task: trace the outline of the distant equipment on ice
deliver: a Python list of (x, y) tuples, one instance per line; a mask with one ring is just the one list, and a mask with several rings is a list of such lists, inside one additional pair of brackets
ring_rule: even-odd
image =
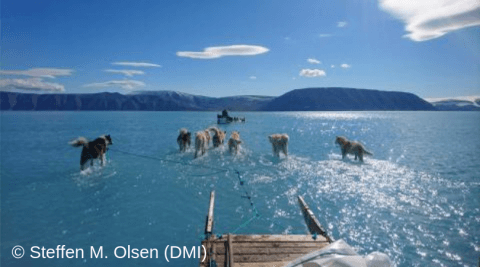
[(220, 114), (217, 114), (217, 124), (227, 124), (233, 122), (245, 122), (245, 117), (230, 117), (227, 110), (225, 108), (220, 116)]

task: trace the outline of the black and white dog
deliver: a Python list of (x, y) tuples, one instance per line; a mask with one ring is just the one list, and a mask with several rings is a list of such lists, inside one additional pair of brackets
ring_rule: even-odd
[(105, 155), (108, 148), (107, 146), (113, 144), (110, 135), (103, 135), (90, 142), (84, 137), (80, 137), (75, 140), (71, 141), (69, 144), (75, 147), (83, 146), (80, 162), (80, 170), (84, 170), (85, 165), (90, 159), (91, 166), (93, 166), (93, 159), (99, 158), (103, 167), (105, 160)]

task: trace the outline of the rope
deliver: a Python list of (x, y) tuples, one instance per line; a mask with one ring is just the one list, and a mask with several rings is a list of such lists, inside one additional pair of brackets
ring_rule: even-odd
[[(248, 190), (245, 187), (245, 182), (242, 178), (240, 172), (236, 169), (219, 168), (201, 164), (195, 164), (179, 161), (162, 158), (134, 153), (126, 151), (115, 149), (109, 148), (109, 150), (115, 151), (121, 153), (142, 158), (159, 161), (170, 162), (189, 166), (198, 167), (206, 169), (217, 170), (217, 172), (212, 173), (208, 174), (198, 175), (189, 175), (192, 176), (204, 176), (233, 171), (237, 174), (237, 176), (239, 183), (242, 187), (245, 194), (240, 197), (246, 198), (249, 202), (255, 215), (241, 224), (232, 232), (235, 233), (239, 230), (249, 225), (252, 221), (261, 217), (252, 199), (252, 197)], [(256, 169), (259, 167), (250, 169), (251, 170)], [(269, 165), (265, 167), (270, 167)]]
[[(248, 199), (253, 210), (255, 214), (254, 215), (254, 216), (249, 219), (245, 222), (238, 226), (233, 232), (234, 233), (235, 233), (242, 228), (246, 227), (249, 224), (255, 219), (260, 218), (260, 215), (255, 205), (252, 200), (252, 198), (250, 194), (245, 187), (241, 187), (244, 189), (245, 194), (246, 195), (241, 197)], [(240, 185), (243, 186), (245, 185), (244, 181), (242, 179), (239, 171), (235, 169), (235, 172), (237, 175), (239, 182)]]
[(231, 171), (230, 169), (220, 168), (199, 164), (195, 164), (184, 162), (173, 160), (162, 158), (151, 156), (133, 153), (131, 152), (121, 150), (109, 148), (109, 150), (110, 150), (138, 157), (160, 161), (171, 162), (186, 165), (195, 167), (199, 167), (209, 169), (216, 170), (220, 172), (226, 172)]

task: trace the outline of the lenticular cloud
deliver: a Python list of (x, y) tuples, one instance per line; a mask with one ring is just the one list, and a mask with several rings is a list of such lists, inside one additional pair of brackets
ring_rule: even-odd
[(70, 76), (74, 70), (70, 69), (48, 68), (31, 68), (33, 69), (23, 70), (0, 70), (0, 75), (12, 75), (27, 76), (43, 78), (55, 78), (58, 76)]
[(145, 86), (145, 83), (141, 81), (133, 80), (113, 80), (111, 81), (110, 81), (98, 83), (87, 84), (83, 86), (86, 87), (94, 87), (98, 88), (111, 87), (119, 87), (126, 90), (133, 90)]
[(326, 72), (324, 70), (318, 69), (302, 69), (299, 74), (300, 76), (309, 77), (321, 77), (326, 76)]
[(225, 56), (249, 56), (256, 55), (268, 52), (269, 49), (261, 46), (245, 45), (233, 45), (229, 46), (225, 46), (211, 47), (205, 48), (203, 52), (181, 51), (177, 52), (177, 56), (182, 57), (186, 57), (200, 59), (212, 59), (219, 58)]
[(133, 67), (161, 67), (161, 65), (152, 63), (142, 62), (129, 62), (123, 61), (125, 62), (115, 62), (110, 64), (115, 65), (124, 66)]
[(56, 83), (45, 82), (40, 78), (31, 78), (27, 79), (4, 79), (0, 80), (0, 91), (7, 90), (18, 89), (16, 90), (35, 91), (43, 91), (60, 92), (64, 92), (64, 87), (62, 84)]
[(386, 0), (380, 0), (380, 8), (405, 22), (405, 29), (408, 33), (403, 36), (415, 41), (424, 41), (440, 37), (452, 31), (468, 27), (480, 25), (480, 1), (476, 0), (432, 0), (410, 1)]
[(108, 69), (104, 71), (107, 72), (117, 74), (122, 74), (131, 77), (135, 75), (141, 75), (145, 74), (144, 71), (136, 70), (122, 70)]

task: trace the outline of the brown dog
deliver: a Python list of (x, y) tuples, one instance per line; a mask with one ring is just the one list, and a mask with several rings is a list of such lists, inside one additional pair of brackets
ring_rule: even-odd
[(203, 131), (205, 135), (206, 139), (206, 148), (208, 148), (211, 138), (210, 132), (208, 129)]
[(358, 142), (350, 141), (346, 138), (342, 136), (337, 136), (335, 142), (336, 143), (340, 146), (342, 154), (342, 159), (344, 159), (345, 158), (347, 154), (351, 154), (355, 155), (355, 160), (357, 160), (357, 156), (362, 163), (363, 161), (363, 156), (366, 155), (373, 155), (372, 153), (366, 150), (362, 144)]
[(268, 137), (271, 144), (272, 144), (273, 154), (278, 157), (280, 156), (280, 151), (283, 152), (285, 156), (288, 156), (288, 146), (289, 136), (286, 134), (273, 134), (269, 136)]
[(239, 146), (242, 142), (240, 139), (239, 133), (237, 131), (233, 131), (230, 138), (228, 142), (228, 145), (230, 153), (231, 153), (235, 152), (233, 153), (237, 154)]
[(215, 127), (212, 127), (207, 130), (215, 132), (214, 133), (214, 137), (213, 135), (212, 142), (214, 147), (218, 147), (223, 144), (226, 136), (226, 131), (222, 131), (219, 129)]
[(191, 133), (185, 128), (181, 128), (180, 131), (179, 135), (177, 138), (177, 142), (179, 146), (179, 148), (181, 152), (185, 152), (188, 147), (190, 146), (191, 142)]
[(85, 165), (90, 159), (91, 166), (93, 166), (93, 159), (100, 158), (101, 164), (103, 167), (105, 160), (105, 155), (107, 150), (107, 146), (113, 144), (110, 135), (103, 135), (93, 141), (89, 142), (86, 138), (80, 137), (75, 140), (71, 141), (69, 144), (75, 147), (83, 146), (80, 162), (80, 170), (84, 170)]
[(208, 147), (208, 144), (210, 139), (210, 135), (207, 129), (196, 133), (195, 144), (195, 153), (194, 158), (197, 158), (198, 154), (203, 155)]

